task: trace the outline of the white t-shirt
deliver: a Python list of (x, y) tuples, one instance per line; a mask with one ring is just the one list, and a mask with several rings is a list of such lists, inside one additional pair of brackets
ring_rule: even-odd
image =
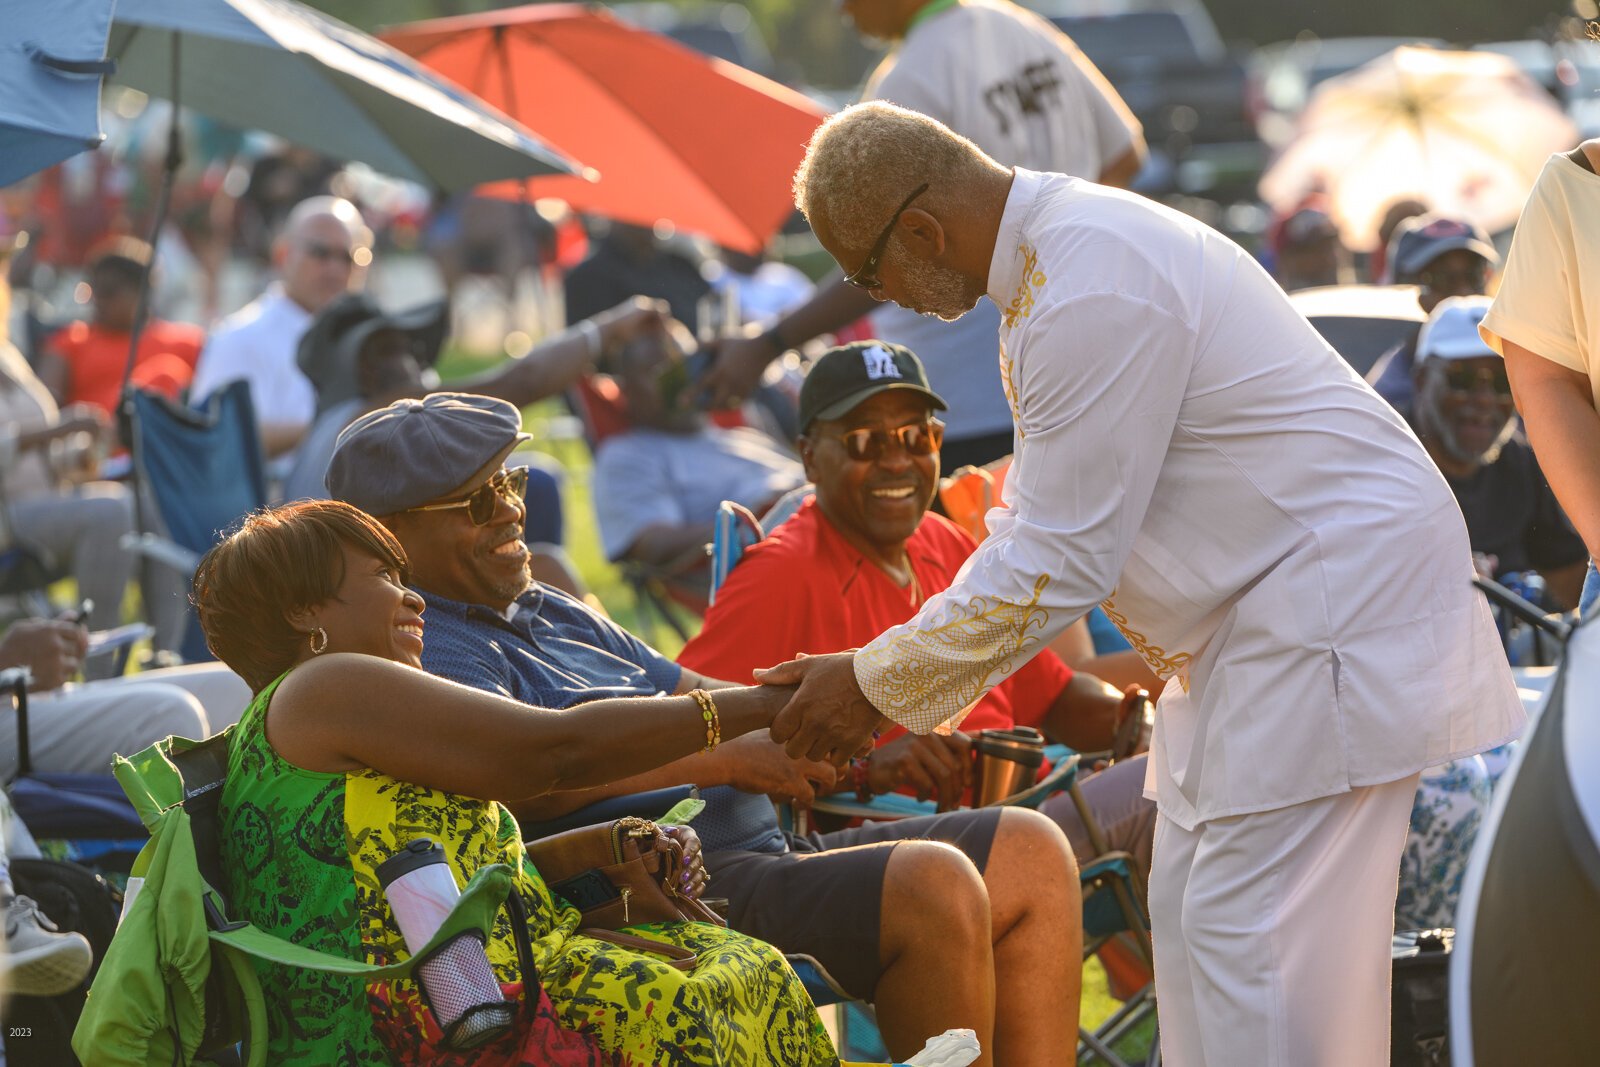
[(1561, 153), (1549, 159), (1531, 193), (1516, 228), (1499, 289), (1479, 328), (1484, 341), (1501, 354), (1504, 339), (1589, 378), (1595, 406), (1600, 410), (1600, 177)]
[[(1140, 132), (1140, 125), (1116, 93), (1070, 39), (1040, 17), (1004, 0), (967, 0), (915, 24), (899, 48), (882, 62), (869, 81), (864, 97), (889, 101), (934, 117), (969, 139), (1002, 164), (1097, 179), (1105, 166), (1126, 152)], [(1010, 430), (1010, 414), (994, 370), (998, 316), (992, 307), (983, 304), (953, 325), (894, 306), (879, 309), (871, 316), (875, 332), (884, 339), (907, 346), (924, 361), (933, 388), (953, 402), (945, 418), (948, 436), (956, 441)]]
[(1037, 15), (1004, 0), (967, 0), (915, 24), (898, 49), (885, 59), (869, 80), (864, 97), (889, 101), (936, 118), (972, 141), (1001, 163), (1097, 180), (1105, 166), (1127, 151), (1140, 131), (1139, 123), (1096, 68), (1068, 37)]
[(1399, 778), (1515, 737), (1523, 722), (1522, 707), (1488, 610), (1475, 589), (1466, 528), (1451, 490), (1408, 427), (1325, 343), (1248, 253), (1203, 224), (1143, 198), (1073, 179), (1018, 169), (1005, 209), (989, 274), (989, 294), (1002, 311), (1002, 376), (1015, 409), (1019, 447), (987, 537), (952, 587), (858, 654), (856, 676), (873, 704), (897, 721), (923, 731), (959, 713), (1098, 603), (1167, 685), (1160, 699), (1147, 788), (1165, 815), (1187, 829), (1204, 820), (1281, 807)]
[(725, 429), (709, 426), (696, 433), (671, 433), (650, 429), (635, 429), (605, 439), (597, 449), (593, 482), (594, 502), (602, 544), (609, 560), (621, 559), (646, 528), (658, 524), (682, 526), (711, 523), (721, 502), (729, 499), (756, 510), (806, 482), (802, 464), (765, 434), (748, 428)]
[[(13, 500), (55, 492), (59, 481), (48, 460), (49, 449), (34, 448), (23, 451), (16, 448), (18, 440), (23, 434), (45, 429), (59, 422), (59, 411), (51, 394), (30, 368), (21, 352), (0, 335), (0, 491)], [(0, 541), (4, 540), (7, 532), (0, 523)]]
[(199, 359), (190, 391), (191, 404), (199, 405), (213, 392), (234, 381), (248, 380), (257, 423), (264, 426), (309, 427), (316, 412), (315, 388), (300, 370), (296, 359), (299, 342), (313, 316), (285, 295), (280, 286), (274, 285), (261, 297), (223, 320), (209, 337)]

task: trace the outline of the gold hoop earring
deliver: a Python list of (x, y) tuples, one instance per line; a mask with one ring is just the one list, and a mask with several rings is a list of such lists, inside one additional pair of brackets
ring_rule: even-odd
[(310, 650), (313, 655), (318, 655), (327, 650), (329, 639), (326, 630), (317, 626), (310, 634)]

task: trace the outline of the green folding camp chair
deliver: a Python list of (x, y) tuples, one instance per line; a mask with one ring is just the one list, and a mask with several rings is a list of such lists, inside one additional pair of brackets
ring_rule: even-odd
[[(433, 938), (422, 951), (392, 966), (375, 966), (301, 947), (241, 921), (230, 921), (220, 864), (218, 807), (226, 775), (229, 730), (202, 742), (172, 736), (127, 759), (116, 758), (113, 771), (152, 836), (133, 865), (129, 897), (121, 925), (93, 984), (72, 1043), (81, 1060), (98, 1065), (191, 1064), (215, 1058), (229, 1063), (236, 1047), (249, 1067), (265, 1065), (267, 1040), (265, 1004), (253, 959), (376, 980), (404, 978), (437, 947), (466, 930), (484, 937), (512, 887), (512, 872), (504, 865), (489, 865), (476, 873)], [(173, 994), (180, 970), (203, 991), (199, 996)], [(152, 1013), (149, 992), (154, 987), (165, 1001)]]

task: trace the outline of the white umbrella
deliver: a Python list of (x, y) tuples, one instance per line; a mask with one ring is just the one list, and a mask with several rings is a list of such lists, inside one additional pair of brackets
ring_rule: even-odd
[(119, 65), (114, 81), (179, 103), (240, 129), (262, 129), (340, 160), (359, 160), (382, 172), (450, 192), (495, 180), (577, 172), (577, 166), (506, 116), (374, 38), (293, 0), (118, 0), (107, 53)]
[(1471, 220), (1492, 233), (1513, 225), (1542, 166), (1552, 153), (1568, 149), (1580, 139), (1576, 127), (1543, 90), (1505, 56), (1487, 52), (1456, 52), (1403, 46), (1319, 87), (1303, 115), (1295, 138), (1260, 180), (1259, 194), (1275, 211), (1290, 211), (1313, 191), (1325, 192), (1345, 244), (1360, 251), (1374, 248), (1382, 215), (1396, 200), (1416, 197), (1438, 212)]

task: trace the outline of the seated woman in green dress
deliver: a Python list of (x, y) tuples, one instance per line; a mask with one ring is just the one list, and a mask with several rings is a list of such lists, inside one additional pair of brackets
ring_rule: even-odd
[[(708, 716), (692, 696), (660, 697), (654, 715), (639, 715), (637, 697), (597, 701), (575, 712), (540, 709), (432, 677), (420, 669), (423, 601), (408, 589), (404, 550), (382, 526), (347, 504), (304, 502), (255, 514), (207, 555), (195, 578), (195, 601), (211, 649), (250, 684), (256, 695), (232, 736), (221, 810), (226, 891), (244, 920), (306, 946), (377, 964), (404, 958), (405, 945), (375, 875), (377, 866), (412, 840), (429, 837), (443, 846), (458, 885), (487, 863), (511, 865), (528, 919), (536, 975), (522, 974), (506, 908), (492, 931), (487, 955), (508, 1000), (531, 999), (516, 1031), (469, 1053), (449, 1052), (414, 980), (378, 983), (262, 964), (271, 1038), (268, 1060), (273, 1063), (560, 1065), (836, 1064), (837, 1056), (807, 995), (781, 955), (769, 945), (712, 925), (686, 922), (633, 927), (630, 932), (693, 950), (697, 962), (685, 972), (660, 957), (579, 934), (579, 912), (553, 897), (524, 851), (517, 825), (501, 803), (634, 775), (708, 746)], [(724, 739), (767, 726), (789, 691), (759, 687), (717, 691), (714, 710)], [(692, 831), (671, 829), (688, 856), (692, 891), (705, 884)]]

